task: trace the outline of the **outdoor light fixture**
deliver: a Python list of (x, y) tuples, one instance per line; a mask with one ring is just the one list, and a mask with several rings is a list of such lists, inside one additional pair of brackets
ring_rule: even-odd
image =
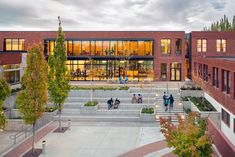
[(138, 63), (143, 63), (143, 60), (139, 60), (141, 61), (138, 61)]
[(157, 105), (154, 106), (157, 108), (161, 107), (157, 104)]
[(159, 119), (159, 116), (157, 115), (154, 117), (157, 119)]
[(125, 61), (123, 60), (121, 60), (120, 63), (125, 63)]
[(182, 106), (182, 102), (180, 102), (179, 105)]
[(158, 92), (157, 94), (156, 92), (156, 96), (159, 96)]
[(102, 63), (106, 63), (108, 61), (104, 60), (103, 59)]
[(185, 119), (185, 116), (183, 115), (181, 115), (181, 119)]

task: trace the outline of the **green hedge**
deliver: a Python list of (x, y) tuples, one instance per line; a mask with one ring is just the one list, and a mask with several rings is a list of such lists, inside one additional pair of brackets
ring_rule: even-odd
[(120, 89), (118, 90), (128, 90), (130, 88), (127, 86), (123, 86), (118, 88)]
[[(118, 88), (107, 86), (102, 86), (98, 87), (92, 87), (92, 90), (115, 90)], [(91, 87), (89, 86), (70, 86), (70, 89), (73, 90), (91, 90)]]
[(216, 110), (211, 103), (204, 98), (202, 97), (189, 97), (189, 98), (200, 111), (216, 111)]
[(142, 108), (142, 109), (141, 113), (152, 114), (154, 113), (154, 108), (150, 107), (151, 108)]
[(202, 88), (198, 86), (188, 87), (183, 86), (179, 89), (184, 90), (202, 90)]
[(91, 101), (93, 102), (89, 101), (85, 103), (84, 106), (95, 106), (99, 103), (96, 101)]

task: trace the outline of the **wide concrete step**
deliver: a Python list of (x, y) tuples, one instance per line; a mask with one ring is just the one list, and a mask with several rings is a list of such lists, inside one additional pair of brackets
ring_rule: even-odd
[(140, 114), (140, 110), (129, 110), (115, 109), (109, 109), (111, 110), (105, 109), (99, 109), (93, 114), (100, 115), (127, 115), (131, 116), (129, 115), (134, 115), (138, 116)]
[(61, 115), (79, 115), (80, 113), (80, 109), (70, 109), (64, 108), (61, 113), (63, 114)]
[[(66, 101), (66, 103), (76, 102), (80, 103), (84, 103), (91, 100), (89, 99), (91, 98), (81, 97), (69, 97)], [(106, 103), (110, 98), (111, 97), (107, 98), (109, 97), (105, 98), (95, 98), (91, 99), (94, 101), (98, 101), (100, 103)], [(131, 103), (131, 98), (117, 98), (119, 99), (121, 103)], [(153, 103), (155, 102), (154, 98), (148, 98), (150, 99), (144, 98), (142, 98), (144, 104), (145, 103)], [(114, 101), (116, 98), (117, 97), (113, 97)]]
[(74, 102), (67, 102), (64, 104), (64, 108), (73, 109), (80, 109), (81, 107), (84, 103)]
[[(74, 122), (78, 121), (79, 122), (139, 122), (139, 116), (120, 116), (114, 115), (116, 116), (99, 115), (92, 115), (94, 116), (86, 115), (70, 116), (66, 116), (62, 115), (61, 118), (63, 121), (67, 121), (70, 120)], [(56, 116), (55, 119), (58, 120), (58, 116)]]
[[(156, 106), (152, 104), (150, 105), (147, 103), (138, 103), (140, 104), (134, 103), (135, 104), (129, 103), (121, 103), (118, 108), (118, 109), (127, 110), (131, 110), (135, 109), (139, 110), (143, 107), (148, 107), (146, 106), (150, 107), (154, 107)], [(98, 108), (101, 109), (107, 109), (107, 107), (108, 107), (106, 103), (100, 103)]]

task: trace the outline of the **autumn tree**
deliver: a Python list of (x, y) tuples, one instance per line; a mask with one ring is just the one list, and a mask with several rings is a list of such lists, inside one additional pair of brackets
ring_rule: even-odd
[(21, 84), (23, 89), (22, 91), (18, 93), (16, 100), (17, 108), (19, 108), (20, 113), (22, 113), (24, 122), (27, 124), (29, 124), (33, 125), (33, 134), (32, 151), (34, 155), (35, 153), (34, 145), (35, 141), (35, 128), (37, 120), (41, 117), (42, 117), (48, 98), (47, 84), (48, 80), (48, 66), (43, 54), (43, 50), (41, 45), (34, 45), (28, 50), (27, 59), (27, 67), (25, 73), (22, 78)]
[(66, 53), (66, 49), (65, 47), (63, 31), (62, 30), (60, 18), (58, 16), (59, 22), (59, 26), (57, 34), (57, 37), (55, 46), (54, 53), (49, 55), (48, 63), (49, 65), (49, 77), (48, 75), (49, 81), (48, 89), (49, 91), (49, 97), (50, 101), (54, 103), (58, 108), (59, 112), (59, 128), (61, 131), (61, 113), (63, 105), (63, 104), (68, 96), (68, 93), (70, 89), (69, 83), (70, 79), (70, 76), (67, 70), (66, 63), (67, 58)]
[(7, 82), (4, 80), (0, 78), (0, 129), (4, 129), (5, 128), (6, 120), (5, 115), (3, 109), (3, 103), (6, 98), (10, 95), (11, 90)]
[(199, 114), (195, 112), (190, 112), (183, 120), (179, 115), (178, 118), (178, 124), (173, 124), (170, 119), (160, 119), (161, 131), (164, 135), (166, 137), (166, 141), (169, 147), (172, 147), (176, 149), (172, 152), (174, 153), (181, 157), (210, 157), (212, 153), (212, 140), (206, 130), (207, 130), (207, 126), (206, 119), (201, 118)]

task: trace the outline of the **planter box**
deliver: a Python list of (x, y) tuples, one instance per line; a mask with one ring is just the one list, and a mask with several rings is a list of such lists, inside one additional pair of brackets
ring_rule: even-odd
[(190, 101), (187, 101), (190, 103), (190, 107), (191, 111), (198, 112), (199, 112), (200, 116), (204, 118), (208, 117), (209, 118), (214, 122), (215, 122), (218, 127), (220, 128), (221, 124), (220, 123), (221, 119), (220, 116), (220, 112), (216, 111), (201, 111), (196, 107), (198, 106), (193, 105), (195, 104)]
[(141, 113), (142, 112), (142, 108), (141, 107), (140, 113), (140, 121), (143, 122), (151, 122), (156, 121), (156, 116), (155, 111), (154, 109), (154, 113), (150, 114), (145, 113)]
[(98, 109), (98, 104), (95, 106), (88, 106), (82, 105), (81, 108), (80, 113), (83, 114), (94, 114)]
[(190, 96), (193, 97), (204, 97), (204, 91), (202, 90), (180, 90), (181, 96), (182, 97)]

